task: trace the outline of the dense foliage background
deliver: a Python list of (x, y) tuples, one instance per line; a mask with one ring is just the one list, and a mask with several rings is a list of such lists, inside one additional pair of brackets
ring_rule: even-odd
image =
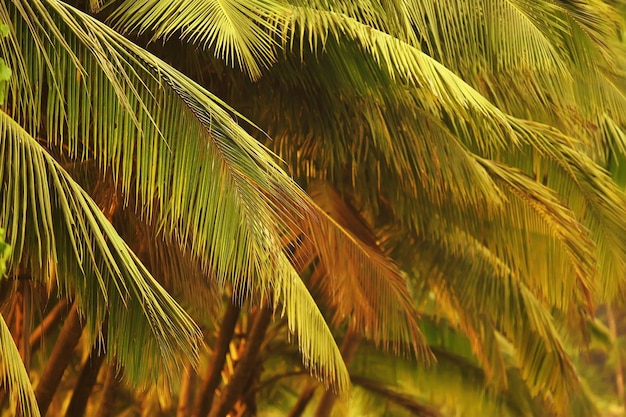
[(626, 273), (626, 183), (625, 4), (620, 0), (357, 0), (0, 0), (0, 85), (0, 220), (10, 252), (1, 241), (0, 279), (0, 405), (3, 415), (96, 416), (382, 416), (586, 416), (624, 414), (624, 357)]

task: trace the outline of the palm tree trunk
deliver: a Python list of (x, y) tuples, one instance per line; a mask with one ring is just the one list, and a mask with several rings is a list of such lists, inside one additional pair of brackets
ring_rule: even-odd
[(300, 417), (303, 413), (310, 402), (317, 387), (316, 385), (308, 385), (300, 394), (296, 403), (289, 412), (288, 417)]
[[(346, 366), (350, 364), (358, 348), (361, 336), (349, 329), (344, 338), (340, 349)], [(315, 413), (315, 417), (328, 417), (338, 397), (332, 390), (327, 390), (321, 398)]]
[(258, 310), (250, 331), (246, 340), (246, 345), (232, 376), (229, 382), (225, 387), (219, 400), (213, 403), (209, 417), (224, 417), (229, 413), (240, 395), (243, 391), (249, 379), (253, 373), (259, 349), (264, 339), (265, 333), (271, 321), (272, 313), (267, 307), (261, 307)]
[(92, 348), (90, 355), (84, 364), (73, 392), (71, 400), (66, 412), (66, 417), (78, 417), (84, 415), (87, 405), (89, 397), (97, 380), (100, 369), (105, 357), (105, 354), (100, 346), (96, 344)]
[(108, 366), (106, 378), (103, 387), (97, 412), (95, 417), (109, 417), (113, 415), (114, 407), (117, 394), (117, 389), (119, 382), (118, 377), (121, 377), (121, 375), (118, 376), (118, 371), (115, 366), (112, 364)]
[(69, 304), (67, 299), (63, 298), (53, 307), (38, 327), (34, 329), (29, 338), (29, 343), (31, 347), (31, 352), (35, 351), (41, 346), (41, 342), (45, 337), (58, 323), (62, 317), (69, 309)]
[(240, 312), (240, 308), (229, 299), (226, 311), (222, 320), (219, 332), (215, 344), (211, 359), (206, 371), (201, 388), (197, 395), (192, 416), (195, 417), (203, 417), (207, 415), (211, 409), (214, 397), (215, 391), (219, 384), (222, 369), (223, 369), (230, 342), (233, 336), (235, 328)]
[(63, 326), (50, 356), (43, 371), (35, 392), (41, 416), (45, 416), (47, 411), (65, 370), (72, 356), (71, 353), (78, 342), (82, 332), (82, 328), (78, 311), (74, 304)]
[(195, 390), (196, 380), (196, 373), (191, 363), (188, 363), (185, 369), (185, 373), (182, 380), (177, 409), (177, 417), (186, 417), (190, 415), (191, 410), (193, 403), (193, 395)]

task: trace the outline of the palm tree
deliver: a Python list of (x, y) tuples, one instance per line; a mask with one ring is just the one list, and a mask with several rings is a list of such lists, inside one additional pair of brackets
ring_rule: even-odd
[[(106, 349), (106, 356), (133, 384), (147, 384), (163, 399), (181, 367), (192, 369), (204, 354), (200, 327), (224, 319), (215, 339), (204, 329), (214, 354), (206, 381), (221, 371), (237, 325), (238, 310), (210, 308), (226, 293), (237, 302), (255, 305), (244, 338), (250, 342), (219, 400), (211, 404), (213, 415), (226, 414), (248, 389), (259, 361), (252, 350), (270, 339), (270, 310), (286, 320), (287, 333), (294, 333), (307, 370), (340, 392), (349, 386), (348, 367), (374, 348), (445, 360), (418, 324), (419, 312), (465, 334), (467, 366), (485, 374), (474, 383), (501, 392), (519, 385), (523, 400), (567, 416), (572, 398), (587, 398), (567, 351), (563, 332), (582, 337), (595, 302), (612, 299), (623, 288), (625, 212), (622, 192), (600, 166), (621, 149), (622, 100), (616, 13), (602, 2), (505, 1), (331, 2), (306, 1), (184, 2), (179, 0), (115, 1), (100, 11), (101, 1), (7, 0), (0, 3), (0, 19), (9, 25), (8, 35), (0, 44), (2, 56), (13, 71), (1, 120), (0, 219), (13, 249), (10, 274), (17, 278), (20, 317), (30, 317), (41, 300), (61, 298), (75, 304), (54, 346), (75, 346), (83, 333), (84, 352)], [(40, 378), (55, 390), (65, 366), (52, 359)], [(392, 398), (392, 393), (353, 371), (353, 381)], [(334, 340), (352, 334), (362, 342), (342, 353)], [(44, 412), (52, 398), (39, 392), (39, 408)], [(325, 393), (319, 402), (329, 411), (335, 399)], [(24, 325), (15, 339), (26, 340), (31, 330)]]

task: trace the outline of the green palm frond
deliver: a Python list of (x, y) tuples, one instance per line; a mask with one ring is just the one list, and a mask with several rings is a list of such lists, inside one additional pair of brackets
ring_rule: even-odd
[[(273, 61), (279, 45), (272, 44), (274, 39), (292, 47), (298, 42), (301, 48), (308, 39), (311, 49), (318, 50), (328, 35), (339, 36), (335, 21), (341, 19), (340, 28), (348, 20), (362, 25), (360, 32), (367, 34), (372, 30), (381, 31), (424, 51), (457, 74), (469, 80), (475, 87), (500, 73), (517, 74), (530, 87), (521, 91), (522, 97), (541, 96), (540, 101), (585, 104), (590, 103), (588, 97), (575, 97), (573, 90), (581, 86), (598, 99), (590, 100), (596, 108), (601, 107), (602, 97), (586, 77), (601, 67), (614, 68), (615, 55), (610, 40), (620, 23), (615, 11), (610, 6), (598, 1), (592, 3), (515, 0), (466, 1), (425, 1), (409, 3), (359, 1), (355, 2), (333, 1), (268, 1), (253, 4), (243, 12), (236, 13), (228, 2), (184, 2), (180, 0), (154, 1), (138, 7), (134, 1), (127, 0), (113, 10), (111, 19), (119, 29), (125, 32), (136, 30), (140, 33), (150, 30), (156, 38), (166, 38), (178, 33), (193, 43), (206, 45), (209, 39), (219, 39), (213, 53), (234, 65), (236, 56), (246, 56), (241, 66), (249, 68), (267, 67), (267, 61)], [(229, 20), (229, 25), (219, 25), (220, 31), (198, 19), (199, 11), (240, 16), (237, 21)], [(257, 56), (246, 52), (250, 47), (260, 50)], [(584, 79), (587, 83), (579, 83), (574, 80)], [(233, 30), (239, 36), (229, 36)], [(323, 16), (330, 13), (333, 17)]]
[[(568, 51), (574, 62), (584, 63), (590, 66), (607, 67), (613, 68), (616, 64), (617, 55), (615, 45), (617, 40), (616, 33), (623, 28), (624, 22), (615, 6), (600, 0), (587, 0), (583, 2), (575, 2), (560, 0), (556, 2), (562, 12), (566, 17), (570, 36), (566, 38), (570, 41)], [(585, 60), (576, 55), (583, 50), (590, 52), (589, 56), (592, 60)], [(571, 44), (577, 40), (577, 44)], [(597, 58), (601, 58), (598, 62)]]
[[(508, 415), (508, 406), (505, 399), (505, 393), (499, 398), (496, 392), (485, 387), (485, 378), (482, 369), (470, 358), (449, 352), (433, 344), (431, 347), (437, 360), (430, 366), (421, 366), (417, 363), (406, 358), (391, 357), (362, 344), (350, 368), (356, 385), (360, 378), (375, 379), (377, 383), (403, 396), (407, 396), (417, 403), (443, 410), (463, 416), (486, 415)], [(443, 411), (442, 415), (449, 415)]]
[(420, 2), (426, 24), (418, 29), (424, 36), (434, 39), (425, 49), (428, 53), (484, 94), (495, 88), (497, 95), (493, 98), (503, 110), (522, 117), (532, 116), (535, 120), (545, 120), (546, 112), (556, 112), (550, 122), (559, 125), (563, 116), (576, 106), (592, 116), (606, 107), (606, 82), (597, 74), (617, 72), (616, 34), (622, 24), (618, 13), (609, 5), (600, 1), (570, 2), (564, 1), (492, 0), (461, 2)]
[[(407, 82), (416, 82), (418, 97), (425, 97), (421, 106), (426, 107), (428, 111), (448, 120), (446, 128), (473, 152), (483, 157), (496, 159), (500, 158), (535, 175), (547, 173), (549, 185), (557, 191), (558, 198), (574, 209), (583, 225), (591, 230), (593, 240), (611, 241), (606, 246), (597, 248), (597, 255), (601, 268), (600, 296), (605, 297), (615, 293), (621, 281), (620, 272), (623, 266), (619, 260), (625, 250), (620, 233), (613, 233), (618, 229), (623, 229), (620, 219), (625, 217), (622, 192), (612, 182), (606, 172), (576, 148), (573, 140), (555, 129), (545, 125), (512, 117), (502, 112), (454, 74), (416, 49), (384, 34), (371, 30), (363, 33), (357, 29), (358, 24), (350, 22), (347, 29), (342, 25), (346, 22), (329, 13), (327, 21), (336, 23), (336, 30), (356, 39), (376, 58), (380, 59), (383, 67), (404, 77)], [(342, 49), (329, 47), (328, 53), (340, 53)], [(431, 90), (428, 95), (421, 92), (426, 89)], [(320, 16), (316, 21), (325, 22)], [(417, 124), (420, 120), (411, 122)]]
[(24, 416), (40, 417), (39, 410), (32, 385), (12, 336), (2, 316), (0, 316), (0, 380), (3, 388), (7, 390), (11, 396), (12, 406), (19, 408)]
[(506, 265), (475, 240), (455, 231), (455, 240), (447, 240), (449, 246), (444, 248), (436, 242), (425, 242), (420, 253), (422, 260), (417, 266), (420, 276), (429, 282), (430, 287), (449, 299), (452, 307), (457, 310), (460, 317), (475, 317), (479, 320), (492, 320), (496, 328), (512, 341), (519, 363), (520, 372), (532, 396), (544, 397), (561, 416), (567, 413), (566, 405), (577, 395), (582, 395), (582, 389), (570, 358), (555, 326), (549, 311)]
[[(304, 10), (300, 15), (294, 13), (288, 27), (308, 27), (316, 23), (319, 32), (341, 35), (353, 39), (372, 55), (389, 74), (410, 83), (414, 83), (421, 90), (427, 89), (432, 93), (428, 110), (436, 114), (442, 110), (447, 117), (452, 118), (448, 127), (464, 143), (481, 156), (492, 158), (509, 153), (526, 152), (526, 146), (536, 149), (541, 157), (571, 179), (567, 182), (561, 178), (562, 183), (576, 186), (589, 198), (596, 194), (592, 190), (603, 189), (607, 191), (607, 202), (588, 202), (593, 208), (600, 210), (595, 214), (608, 217), (595, 223), (610, 225), (605, 232), (614, 226), (620, 227), (612, 213), (623, 213), (622, 196), (602, 169), (574, 148), (574, 141), (549, 126), (512, 117), (502, 112), (457, 76), (418, 49), (377, 30), (369, 30), (359, 23), (331, 13), (307, 14)], [(607, 203), (612, 206), (612, 210), (605, 211), (601, 208)], [(558, 196), (564, 200), (570, 194), (564, 193)], [(335, 53), (342, 51), (337, 48), (328, 50)], [(312, 41), (324, 42), (323, 36), (319, 35), (321, 39)]]
[(333, 336), (316, 303), (286, 255), (277, 260), (277, 266), (291, 271), (291, 275), (284, 277), (285, 281), (277, 281), (275, 292), (277, 300), (282, 304), (282, 314), (287, 318), (290, 332), (297, 335), (299, 347), (303, 357), (304, 365), (310, 369), (314, 376), (319, 378), (338, 392), (345, 392), (350, 384), (348, 371), (342, 358), (340, 350), (334, 342)]
[(191, 256), (188, 252), (182, 251), (179, 245), (175, 242), (169, 241), (159, 234), (154, 232), (154, 227), (140, 223), (139, 227), (142, 232), (141, 236), (151, 239), (147, 245), (147, 259), (146, 264), (158, 279), (160, 284), (179, 301), (185, 304), (186, 310), (193, 314), (194, 320), (198, 317), (205, 317), (213, 322), (217, 322), (219, 301), (223, 291), (218, 286), (211, 272), (203, 269), (197, 258)]
[[(0, 380), (2, 385), (10, 394), (15, 405), (19, 406), (23, 415), (31, 415), (36, 417), (40, 415), (32, 385), (25, 369), (19, 352), (16, 346), (13, 338), (5, 322), (4, 317), (0, 316)], [(0, 228), (0, 280), (5, 278), (6, 268), (6, 263), (9, 259), (11, 250), (4, 240), (4, 229)]]
[(90, 197), (61, 167), (44, 148), (5, 112), (0, 112), (1, 145), (0, 184), (2, 184), (0, 222), (6, 224), (10, 243), (14, 250), (11, 265), (26, 267), (33, 276), (48, 277), (49, 268), (56, 269), (57, 283), (62, 293), (77, 298), (80, 309), (85, 315), (87, 327), (94, 336), (100, 334), (105, 317), (108, 313), (108, 329), (110, 354), (117, 357), (126, 366), (126, 373), (134, 382), (145, 382), (164, 373), (166, 378), (175, 378), (179, 366), (186, 360), (197, 358), (201, 337), (200, 331), (187, 314), (158, 284), (114, 229)]
[[(515, 269), (523, 272), (524, 281), (550, 298), (555, 305), (568, 305), (572, 303), (571, 295), (581, 289), (575, 274), (563, 274), (563, 287), (549, 287), (537, 268), (545, 266), (550, 273), (560, 273), (564, 268), (578, 271), (584, 288), (591, 288), (595, 270), (594, 246), (587, 231), (577, 222), (575, 213), (565, 207), (549, 189), (515, 169), (497, 164), (493, 167), (468, 149), (458, 136), (430, 113), (420, 109), (407, 111), (408, 107), (417, 105), (401, 98), (398, 103), (382, 101), (372, 91), (370, 100), (359, 100), (357, 105), (344, 109), (337, 105), (329, 105), (329, 121), (333, 111), (343, 115), (338, 123), (314, 123), (327, 114), (315, 113), (315, 105), (307, 105), (309, 93), (321, 101), (332, 103), (331, 92), (335, 92), (348, 103), (358, 100), (349, 95), (351, 78), (339, 74), (346, 74), (338, 61), (324, 58), (318, 65), (308, 60), (301, 71), (320, 72), (329, 66), (336, 70), (324, 78), (328, 91), (322, 82), (311, 81), (275, 92), (280, 97), (278, 116), (262, 113), (265, 122), (279, 127), (272, 129), (276, 147), (296, 169), (296, 175), (330, 180), (347, 191), (352, 189), (366, 206), (378, 207), (372, 211), (384, 212), (386, 204), (401, 224), (418, 234), (430, 235), (437, 240), (438, 224), (433, 219), (452, 224), (483, 240)], [(259, 92), (266, 101), (273, 99), (262, 95), (275, 81), (270, 79), (266, 85), (261, 79)], [(333, 166), (340, 166), (351, 174), (333, 173)], [(511, 176), (516, 184), (513, 188), (503, 176)], [(401, 92), (394, 91), (394, 97), (403, 97)], [(281, 70), (279, 63), (274, 69)]]
[(7, 261), (9, 260), (11, 252), (11, 247), (5, 243), (5, 230), (0, 227), (0, 279), (4, 279), (7, 269)]
[[(272, 45), (265, 37), (272, 35), (296, 9), (308, 10), (311, 15), (326, 12), (333, 12), (395, 36), (416, 46), (422, 42), (430, 53), (447, 66), (460, 70), (472, 65), (481, 65), (479, 57), (491, 68), (527, 68), (555, 74), (568, 74), (571, 68), (570, 51), (566, 46), (578, 48), (578, 52), (584, 51), (583, 44), (566, 45), (566, 39), (570, 37), (572, 25), (581, 25), (597, 47), (608, 54), (605, 44), (614, 14), (609, 6), (600, 7), (574, 4), (560, 5), (550, 1), (502, 0), (457, 2), (453, 1), (426, 1), (410, 3), (358, 1), (354, 2), (306, 0), (284, 1), (260, 1), (236, 7), (227, 2), (185, 2), (180, 0), (154, 1), (139, 5), (128, 0), (114, 7), (111, 19), (122, 32), (149, 31), (157, 38), (166, 38), (178, 32), (182, 38), (204, 45), (219, 37), (217, 53), (225, 46), (243, 55), (243, 45)], [(239, 20), (229, 19), (229, 27), (210, 25), (197, 17), (212, 14), (227, 16), (237, 15)], [(256, 65), (274, 54), (269, 48), (264, 56), (247, 55), (247, 65)], [(310, 37), (330, 28), (317, 25), (311, 21), (303, 29), (311, 32)], [(286, 33), (294, 34), (299, 31), (291, 27)], [(239, 31), (238, 36), (229, 37), (232, 30)], [(293, 36), (282, 36), (283, 40), (293, 40)], [(506, 20), (510, 25), (501, 25)], [(228, 61), (233, 63), (232, 54)]]
[[(568, 66), (563, 56), (563, 38), (567, 30), (555, 4), (549, 1), (505, 0), (491, 0), (483, 2), (475, 1), (463, 2), (445, 1), (441, 2), (431, 1), (424, 2), (422, 7), (423, 19), (428, 22), (428, 26), (422, 29), (424, 37), (432, 37), (432, 50), (436, 58), (449, 67), (461, 70), (472, 64), (468, 57), (479, 57), (473, 60), (476, 66), (485, 66), (489, 68), (530, 68), (561, 76), (568, 73)], [(466, 31), (474, 35), (466, 36), (462, 31)], [(501, 22), (508, 22), (504, 26)]]
[(544, 126), (540, 126), (547, 135), (542, 137), (530, 132), (526, 132), (537, 140), (535, 145), (542, 156), (534, 158), (531, 167), (528, 157), (521, 152), (511, 156), (508, 162), (519, 166), (527, 172), (532, 172), (536, 177), (545, 179), (546, 185), (555, 191), (559, 199), (577, 215), (582, 225), (589, 230), (589, 235), (596, 246), (595, 251), (597, 261), (598, 277), (595, 294), (599, 300), (611, 299), (624, 290), (622, 278), (623, 262), (626, 244), (614, 231), (623, 227), (624, 194), (609, 177), (608, 172), (596, 164), (586, 155), (572, 147), (571, 141), (567, 137)]
[[(572, 140), (549, 126), (514, 118), (502, 112), (461, 79), (420, 50), (385, 33), (370, 29), (355, 21), (329, 12), (309, 13), (303, 9), (301, 14), (292, 13), (290, 21), (284, 27), (314, 27), (313, 33), (317, 35), (311, 42), (325, 42), (325, 37), (329, 34), (337, 36), (342, 35), (354, 40), (386, 69), (390, 75), (421, 89), (427, 89), (435, 99), (431, 106), (452, 118), (450, 128), (466, 144), (483, 156), (492, 157), (517, 149), (522, 146), (529, 146), (539, 151), (540, 155), (562, 169), (582, 191), (591, 194), (599, 186), (608, 191), (608, 199), (616, 212), (622, 212), (621, 196), (604, 172), (585, 156), (574, 149)], [(602, 206), (595, 204), (598, 209)]]
[[(216, 321), (223, 290), (218, 287), (213, 271), (203, 268), (200, 260), (174, 240), (169, 238), (158, 230), (156, 221), (147, 218), (141, 213), (141, 209), (130, 197), (122, 195), (116, 187), (110, 175), (103, 175), (94, 161), (77, 162), (71, 161), (63, 166), (68, 172), (89, 194), (111, 222), (122, 238), (163, 287), (193, 315), (195, 321), (200, 317), (205, 317), (212, 321)], [(54, 155), (62, 162), (68, 158), (61, 155)]]
[(429, 344), (446, 350), (446, 352), (474, 359), (475, 365), (481, 368), (484, 379), (483, 383), (487, 391), (502, 392), (510, 387), (507, 369), (510, 365), (507, 361), (506, 352), (502, 351), (499, 334), (495, 326), (495, 321), (488, 317), (476, 315), (466, 315), (456, 307), (457, 303), (446, 291), (436, 287), (431, 287), (432, 293), (428, 296), (433, 298), (435, 306), (429, 312), (433, 318), (420, 321), (420, 326), (425, 328), (424, 332), (428, 334)]
[[(18, 119), (46, 120), (47, 131), (57, 133), (46, 138), (52, 146), (66, 147), (71, 157), (96, 159), (102, 168), (110, 171), (124, 194), (133, 193), (133, 199), (142, 203), (145, 216), (156, 216), (156, 224), (213, 272), (220, 283), (231, 282), (237, 294), (262, 293), (272, 290), (276, 295), (292, 292), (293, 267), (285, 261), (281, 243), (283, 235), (289, 232), (285, 217), (298, 217), (297, 210), (306, 210), (303, 193), (275, 162), (273, 157), (233, 120), (222, 102), (174, 69), (90, 17), (58, 1), (52, 1), (34, 2), (35, 10), (18, 2), (22, 9), (3, 4), (3, 12), (13, 23), (9, 41), (2, 46), (13, 68), (28, 68), (27, 72), (14, 78), (10, 86), (12, 104)], [(332, 337), (309, 338), (306, 334), (313, 312), (289, 318), (299, 339), (309, 341), (301, 346), (305, 357), (315, 361), (334, 355), (320, 356), (319, 352), (338, 352)], [(344, 389), (348, 378), (341, 374), (340, 358), (336, 354), (330, 363), (316, 363), (312, 366)], [(27, 26), (30, 20), (48, 22), (53, 26), (45, 32)], [(41, 91), (47, 87), (47, 113), (40, 114)], [(304, 311), (287, 306), (289, 312), (300, 313)], [(26, 90), (38, 92), (31, 97)], [(282, 300), (289, 305), (293, 300)]]
[(116, 23), (113, 27), (124, 33), (136, 31), (139, 35), (148, 32), (154, 40), (168, 37), (177, 32), (182, 38), (205, 47), (211, 47), (217, 56), (246, 70), (252, 78), (258, 78), (264, 69), (271, 65), (275, 58), (275, 42), (271, 36), (273, 28), (271, 16), (285, 7), (279, 2), (268, 0), (258, 0), (242, 2), (229, 0), (195, 1), (186, 2), (155, 0), (141, 3), (127, 1), (115, 8), (110, 19)]
[[(105, 12), (111, 27), (59, 0), (0, 0), (0, 21), (10, 22), (10, 36), (0, 40), (0, 52), (15, 73), (8, 83), (7, 109), (0, 117), (0, 224), (7, 227), (14, 250), (12, 265), (45, 277), (55, 267), (61, 293), (77, 299), (92, 335), (97, 335), (107, 313), (112, 351), (135, 381), (177, 370), (181, 356), (195, 359), (200, 341), (197, 327), (160, 285), (205, 311), (220, 285), (249, 300), (272, 299), (275, 311), (283, 314), (310, 372), (341, 392), (350, 386), (349, 376), (326, 320), (302, 279), (311, 273), (312, 290), (320, 289), (337, 326), (348, 321), (363, 336), (384, 347), (412, 346), (415, 351), (430, 354), (415, 305), (433, 291), (436, 312), (466, 334), (468, 353), (453, 365), (451, 396), (469, 397), (489, 412), (516, 415), (568, 414), (574, 406), (594, 414), (556, 324), (583, 334), (594, 300), (613, 300), (626, 290), (626, 203), (623, 191), (600, 165), (624, 162), (624, 87), (613, 42), (621, 22), (604, 1), (528, 0), (408, 1), (278, 0), (184, 0), (111, 1)], [(206, 50), (194, 57), (204, 87), (160, 59), (122, 35), (165, 40), (169, 49), (183, 43)], [(130, 215), (116, 219), (84, 183), (51, 157), (97, 165)], [(373, 387), (415, 411), (429, 398), (425, 388), (418, 397), (395, 388)], [(273, 147), (311, 194), (312, 202), (263, 143)], [(92, 12), (101, 9), (103, 0), (89, 0)], [(274, 142), (245, 117), (267, 129)], [(206, 293), (193, 289), (207, 278)], [(435, 350), (445, 364), (452, 357)]]
[[(592, 301), (590, 295), (595, 285), (596, 268), (593, 244), (571, 210), (566, 207), (557, 199), (552, 190), (537, 182), (521, 171), (486, 159), (478, 158), (478, 163), (505, 189), (504, 193), (509, 202), (508, 209), (512, 218), (510, 225), (522, 235), (527, 234), (534, 237), (519, 242), (509, 242), (513, 249), (509, 252), (503, 251), (502, 259), (518, 258), (507, 264), (517, 266), (522, 273), (520, 278), (532, 289), (533, 293), (545, 298), (552, 305), (563, 311), (574, 310), (586, 304), (590, 310)], [(560, 271), (563, 275), (557, 283), (538, 278), (549, 276), (556, 271)], [(560, 242), (562, 251), (554, 250), (552, 241)], [(537, 246), (531, 248), (525, 245), (530, 241)], [(550, 253), (545, 257), (538, 257), (542, 253)]]
[[(607, 175), (577, 151), (567, 137), (546, 126), (514, 118), (502, 112), (451, 71), (409, 41), (385, 32), (385, 22), (368, 25), (373, 20), (363, 19), (339, 7), (330, 11), (314, 5), (295, 4), (284, 16), (277, 15), (282, 9), (276, 5), (278, 37), (286, 42), (299, 41), (302, 49), (306, 45), (314, 51), (325, 45), (325, 52), (345, 55), (345, 46), (333, 47), (332, 38), (341, 42), (352, 41), (361, 46), (361, 52), (369, 55), (398, 82), (415, 86), (414, 94), (419, 93), (408, 108), (424, 107), (438, 118), (450, 119), (446, 128), (479, 155), (490, 158), (522, 148), (524, 153), (523, 158), (528, 161), (527, 146), (540, 151), (534, 157), (562, 172), (551, 175), (558, 178), (552, 182), (565, 203), (582, 198), (588, 208), (576, 213), (584, 213), (583, 225), (593, 231), (593, 237), (609, 236), (610, 244), (599, 248), (597, 254), (601, 267), (601, 298), (615, 293), (617, 287), (610, 283), (617, 282), (623, 268), (618, 259), (626, 251), (619, 237), (624, 230), (618, 219), (625, 215), (621, 194), (612, 184)], [(524, 21), (529, 30), (537, 36), (528, 40), (520, 40), (525, 31), (519, 30), (509, 34), (499, 33), (488, 39), (500, 39), (508, 45), (524, 44), (527, 48), (504, 48), (511, 51), (528, 51), (514, 60), (534, 63), (551, 61), (541, 55), (552, 56), (556, 63), (552, 66), (567, 72), (574, 61), (567, 55), (574, 46), (565, 43), (570, 31), (566, 20), (585, 20), (580, 24), (597, 38), (609, 30), (610, 24), (603, 25), (594, 17), (573, 5), (567, 10), (551, 2), (495, 1), (482, 13), (470, 13), (469, 5), (456, 2), (451, 6), (455, 13), (440, 13), (444, 5), (424, 6), (432, 16), (431, 23), (446, 17), (452, 30), (437, 32), (454, 36), (454, 28), (471, 19), (499, 18), (500, 14)], [(402, 149), (394, 149), (398, 167), (403, 171)], [(598, 189), (607, 190), (607, 196), (602, 202), (596, 199)], [(417, 20), (418, 13), (407, 9), (403, 12)], [(365, 91), (371, 86), (363, 83), (354, 87)], [(440, 42), (450, 48), (458, 49), (454, 42)], [(536, 16), (547, 14), (556, 19), (540, 19)], [(499, 31), (502, 25), (484, 25)], [(163, 9), (160, 18), (165, 20), (169, 14)], [(562, 85), (551, 92), (563, 93)], [(492, 49), (501, 56), (500, 47)], [(540, 47), (541, 39), (549, 43)], [(330, 105), (329, 114), (337, 107)], [(181, 13), (192, 10), (183, 7)], [(345, 78), (356, 77), (345, 73)], [(606, 203), (612, 208), (605, 211)], [(610, 8), (600, 13), (608, 13)]]

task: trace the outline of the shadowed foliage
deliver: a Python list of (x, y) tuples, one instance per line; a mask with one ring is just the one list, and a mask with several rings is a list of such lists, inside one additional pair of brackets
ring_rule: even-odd
[(87, 415), (292, 415), (421, 415), (594, 416), (602, 408), (582, 377), (577, 352), (594, 344), (599, 328), (595, 308), (609, 304), (609, 351), (618, 352), (620, 304), (626, 291), (625, 109), (623, 5), (604, 0), (384, 0), (1, 0), (0, 91), (7, 91), (0, 112), (0, 219), (10, 251), (1, 244), (0, 283), (2, 394), (0, 407), (9, 415), (20, 406), (24, 415), (76, 413)]

